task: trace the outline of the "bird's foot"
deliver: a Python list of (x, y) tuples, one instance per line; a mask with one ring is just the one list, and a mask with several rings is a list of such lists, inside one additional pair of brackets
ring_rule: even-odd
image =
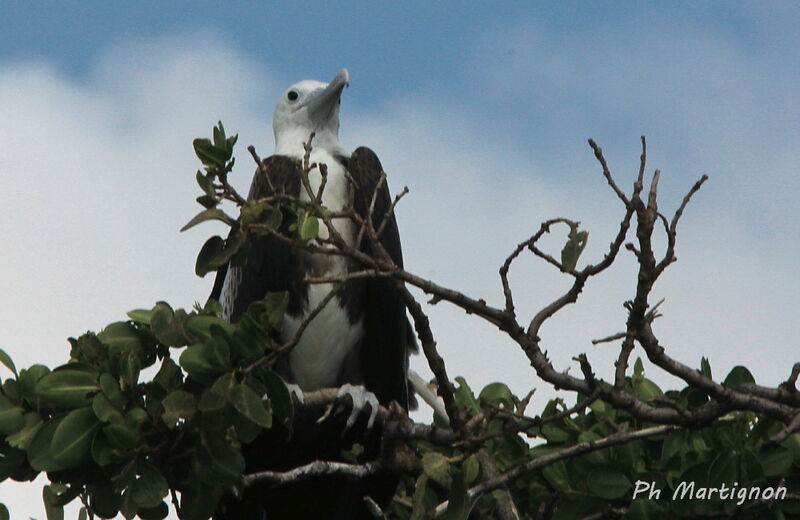
[(286, 383), (286, 386), (290, 394), (297, 402), (301, 404), (305, 404), (304, 392), (297, 384), (291, 383)]
[(349, 431), (354, 425), (360, 415), (364, 412), (367, 405), (370, 407), (367, 425), (367, 429), (371, 430), (377, 417), (379, 406), (379, 402), (375, 394), (369, 391), (363, 385), (352, 385), (348, 383), (341, 386), (337, 394), (337, 400), (341, 403), (337, 412), (338, 413), (346, 409), (346, 405), (342, 403), (348, 395), (353, 403), (345, 426), (344, 432)]

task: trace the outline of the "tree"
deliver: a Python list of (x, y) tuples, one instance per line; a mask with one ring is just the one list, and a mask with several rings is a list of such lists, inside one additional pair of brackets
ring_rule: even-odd
[[(630, 193), (619, 188), (598, 145), (589, 140), (605, 180), (623, 208), (618, 232), (602, 260), (578, 267), (589, 234), (568, 218), (552, 218), (514, 248), (498, 271), (505, 300), (497, 306), (419, 277), (393, 264), (378, 248), (381, 228), (345, 209), (364, 239), (377, 244), (374, 258), (346, 245), (333, 231), (329, 240), (340, 254), (358, 259), (367, 269), (324, 281), (341, 284), (349, 277), (383, 276), (400, 286), (449, 422), (437, 416), (431, 425), (412, 422), (398, 407), (381, 408), (378, 415), (382, 436), (381, 457), (363, 461), (357, 443), (344, 455), (348, 462), (319, 461), (284, 472), (246, 473), (241, 447), (275, 424), (292, 425), (295, 407), (334, 403), (337, 388), (306, 393), (304, 404), (294, 403), (285, 383), (270, 367), (298, 341), (277, 345), (268, 332), (280, 326), (287, 295), (276, 292), (253, 304), (238, 324), (222, 321), (217, 301), (187, 311), (159, 301), (152, 309), (130, 311), (127, 319), (71, 339), (70, 361), (52, 370), (39, 364), (18, 371), (8, 354), (0, 350), (0, 360), (13, 374), (0, 386), (0, 478), (26, 481), (45, 471), (52, 483), (43, 490), (48, 519), (63, 518), (63, 505), (79, 498), (82, 517), (166, 518), (170, 500), (183, 519), (209, 519), (222, 497), (257, 482), (277, 485), (327, 474), (359, 479), (388, 472), (403, 477), (394, 500), (385, 510), (367, 500), (376, 518), (424, 519), (429, 518), (659, 518), (692, 517), (785, 518), (800, 514), (800, 398), (796, 386), (800, 364), (795, 362), (785, 382), (774, 388), (758, 385), (746, 367), (736, 366), (720, 383), (705, 357), (697, 370), (671, 357), (653, 330), (660, 302), (651, 301), (656, 282), (675, 259), (678, 225), (692, 197), (706, 181), (705, 175), (692, 186), (671, 216), (658, 209), (658, 169), (645, 186), (646, 146), (643, 137), (640, 168)], [(281, 196), (245, 201), (229, 183), (236, 137), (227, 137), (220, 122), (210, 139), (195, 139), (195, 152), (205, 167), (195, 177), (203, 193), (197, 200), (204, 208), (184, 229), (214, 219), (231, 226), (229, 238), (211, 237), (199, 252), (195, 272), (201, 276), (230, 260), (236, 262), (254, 234), (271, 234), (313, 252), (319, 247), (310, 241), (332, 218), (312, 192), (307, 203)], [(539, 415), (526, 415), (531, 394), (519, 398), (502, 382), (490, 384), (476, 394), (463, 378), (449, 376), (423, 308), (407, 286), (416, 287), (431, 297), (431, 304), (446, 302), (491, 323), (524, 351), (540, 380), (576, 396), (574, 402), (552, 399)], [(537, 333), (550, 318), (578, 300), (584, 286), (611, 266), (623, 248), (637, 257), (638, 269), (634, 295), (624, 304), (629, 314), (622, 331), (594, 343), (619, 343), (613, 382), (599, 379), (585, 354), (575, 355), (580, 377), (552, 366)], [(573, 280), (567, 291), (526, 320), (517, 315), (508, 273), (516, 259), (529, 252)], [(686, 387), (664, 391), (644, 375), (642, 359), (629, 360), (638, 348), (660, 369), (681, 379)], [(541, 238), (558, 227), (565, 227), (568, 238), (558, 257), (539, 248)], [(666, 250), (658, 257), (652, 245), (657, 232), (666, 236)], [(238, 218), (226, 214), (220, 206), (226, 199), (239, 206)], [(287, 218), (294, 235), (286, 238), (276, 231)], [(155, 376), (143, 381), (141, 371), (156, 366)], [(248, 149), (259, 168), (263, 163), (252, 146)], [(10, 517), (4, 505), (0, 505), (0, 519)], [(394, 200), (392, 210), (408, 191), (404, 190)]]

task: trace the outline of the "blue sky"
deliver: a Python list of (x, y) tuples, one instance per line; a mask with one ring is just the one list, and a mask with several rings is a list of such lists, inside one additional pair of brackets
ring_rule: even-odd
[[(177, 230), (196, 212), (192, 138), (206, 134), (219, 118), (240, 135), (239, 164), (232, 180), (245, 191), (252, 173), (244, 147), (253, 143), (263, 156), (272, 150), (271, 111), (279, 92), (299, 79), (329, 80), (342, 65), (350, 70), (351, 86), (343, 95), (341, 133), (344, 146), (370, 145), (382, 158), (392, 189), (412, 189), (397, 210), (409, 270), (496, 303), (501, 296), (496, 270), (509, 251), (549, 217), (578, 218), (591, 233), (584, 259), (596, 262), (613, 235), (621, 211), (601, 177), (585, 139), (592, 136), (601, 144), (620, 184), (630, 186), (638, 164), (639, 135), (649, 137), (649, 170), (661, 168), (662, 206), (667, 212), (702, 173), (712, 177), (684, 216), (678, 242), (678, 258), (653, 295), (667, 298), (656, 330), (671, 353), (691, 366), (705, 353), (719, 377), (737, 363), (749, 366), (761, 383), (774, 384), (782, 380), (796, 356), (797, 325), (787, 317), (800, 289), (797, 273), (800, 117), (800, 7), (797, 3), (635, 2), (375, 3), (294, 3), (273, 7), (253, 2), (57, 2), (4, 2), (0, 8), (0, 172), (6, 196), (0, 223), (1, 312), (4, 335), (0, 343), (22, 367), (42, 361), (55, 366), (67, 358), (66, 338), (124, 317), (125, 311), (164, 299), (184, 308), (206, 297), (212, 280), (193, 276), (194, 255), (215, 227), (201, 226), (181, 235)], [(632, 296), (635, 266), (627, 255), (602, 278), (588, 285), (581, 303), (554, 319), (542, 336), (555, 364), (566, 370), (575, 354), (586, 351), (601, 376), (611, 375), (614, 347), (592, 347), (588, 340), (621, 331), (625, 317), (621, 303)], [(428, 308), (440, 348), (453, 375), (465, 374), (475, 387), (506, 379), (519, 394), (538, 385), (536, 408), (552, 395), (538, 382), (521, 353), (487, 326), (441, 304)], [(511, 274), (521, 315), (530, 314), (560, 293), (568, 281), (530, 259), (522, 259)], [(11, 504), (15, 516), (42, 515), (38, 488), (2, 483), (0, 500)], [(425, 362), (419, 357), (412, 364), (427, 377)], [(564, 237), (556, 236), (549, 243), (556, 252)], [(661, 385), (675, 382), (649, 371)]]

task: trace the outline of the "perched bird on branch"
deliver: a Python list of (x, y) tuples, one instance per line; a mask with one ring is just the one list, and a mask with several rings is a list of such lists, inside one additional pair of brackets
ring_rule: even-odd
[[(262, 299), (270, 292), (288, 291), (289, 301), (276, 341), (281, 345), (300, 338), (291, 350), (279, 360), (274, 369), (300, 392), (338, 386), (341, 401), (351, 406), (350, 413), (316, 424), (318, 414), (298, 415), (293, 433), (276, 426), (244, 448), (248, 473), (261, 470), (285, 471), (316, 460), (343, 460), (340, 454), (356, 441), (363, 446), (365, 460), (379, 456), (380, 428), (371, 428), (378, 405), (397, 401), (405, 410), (409, 408), (408, 355), (416, 345), (400, 290), (389, 277), (347, 277), (365, 267), (351, 256), (306, 251), (274, 236), (253, 237), (243, 262), (220, 267), (211, 296), (221, 302), (225, 318), (235, 323), (252, 302)], [(363, 220), (369, 220), (380, 234), (370, 239), (351, 217), (333, 217), (331, 230), (320, 222), (317, 237), (308, 243), (335, 250), (331, 235), (338, 235), (348, 247), (371, 256), (381, 253), (402, 269), (403, 263), (400, 241), (390, 195), (380, 161), (373, 151), (363, 146), (348, 154), (341, 146), (338, 139), (340, 97), (350, 78), (347, 69), (341, 69), (329, 84), (307, 80), (294, 84), (281, 94), (274, 112), (275, 153), (257, 170), (250, 189), (249, 200), (279, 195), (313, 203), (314, 196), (331, 213), (351, 210)], [(362, 482), (322, 477), (280, 487), (263, 486), (246, 489), (241, 500), (228, 499), (216, 519), (348, 519), (371, 518), (364, 504), (365, 495), (383, 505), (392, 497), (396, 483), (394, 477), (378, 476)], [(306, 283), (307, 278), (338, 279), (329, 283)], [(309, 145), (307, 183), (303, 174), (303, 162)], [(280, 231), (289, 237), (288, 223), (284, 222)]]

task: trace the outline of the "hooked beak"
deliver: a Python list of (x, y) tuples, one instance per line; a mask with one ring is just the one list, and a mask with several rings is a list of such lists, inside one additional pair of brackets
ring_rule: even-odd
[(331, 82), (323, 89), (315, 93), (306, 101), (305, 105), (311, 118), (315, 121), (320, 122), (327, 119), (333, 112), (339, 101), (343, 89), (349, 85), (349, 74), (346, 68), (341, 68)]

